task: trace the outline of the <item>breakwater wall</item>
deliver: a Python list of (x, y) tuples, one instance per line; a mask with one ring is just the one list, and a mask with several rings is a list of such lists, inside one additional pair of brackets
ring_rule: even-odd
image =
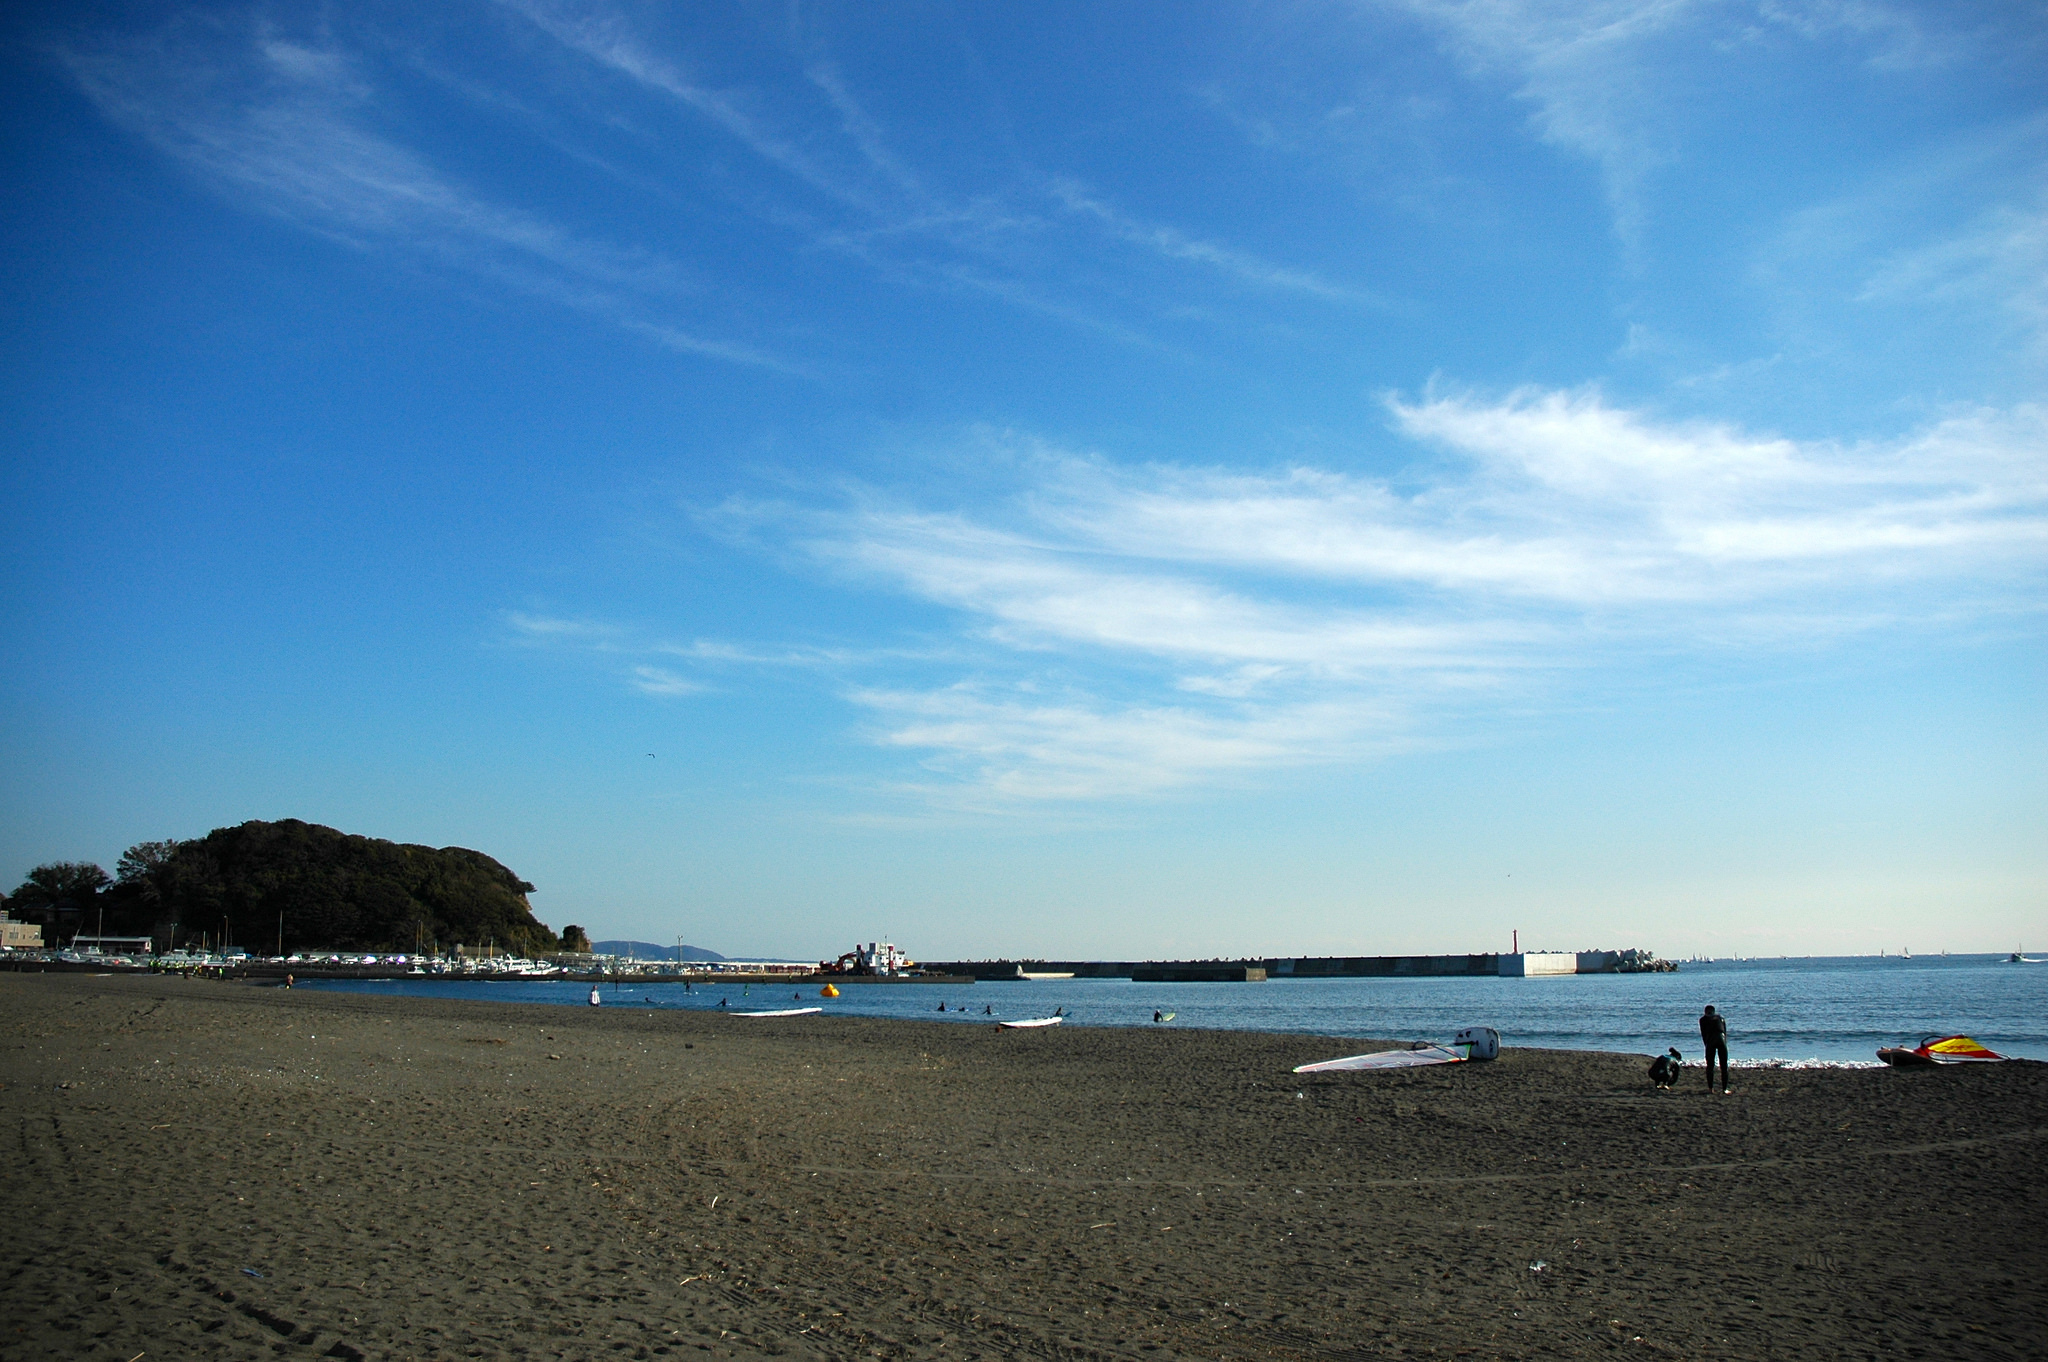
[(1352, 977), (1532, 977), (1674, 971), (1675, 966), (1643, 949), (1614, 951), (1498, 953), (1392, 956), (1325, 957), (1280, 957), (1192, 961), (1100, 961), (1002, 960), (933, 962), (926, 968), (985, 981), (1055, 978), (1130, 979), (1141, 982), (1242, 981)]

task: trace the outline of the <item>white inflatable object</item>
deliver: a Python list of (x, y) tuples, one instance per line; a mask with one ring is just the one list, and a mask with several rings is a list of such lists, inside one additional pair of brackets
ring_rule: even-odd
[(1492, 1060), (1498, 1057), (1500, 1048), (1500, 1034), (1492, 1027), (1468, 1027), (1457, 1032), (1451, 1048), (1460, 1051), (1466, 1059), (1478, 1061)]

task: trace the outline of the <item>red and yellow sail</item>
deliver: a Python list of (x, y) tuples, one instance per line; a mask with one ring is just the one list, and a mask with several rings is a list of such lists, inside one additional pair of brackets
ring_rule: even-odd
[(1937, 1063), (1999, 1061), (2005, 1057), (1990, 1050), (1971, 1038), (1964, 1036), (1952, 1036), (1944, 1038), (1924, 1040), (1916, 1052)]

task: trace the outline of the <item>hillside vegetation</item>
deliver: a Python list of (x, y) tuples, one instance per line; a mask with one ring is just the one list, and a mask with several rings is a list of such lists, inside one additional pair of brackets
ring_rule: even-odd
[[(526, 896), (535, 889), (489, 855), (462, 847), (435, 848), (349, 834), (289, 818), (275, 822), (251, 821), (191, 840), (141, 843), (121, 858), (118, 878), (105, 889), (80, 883), (46, 905), (66, 937), (75, 929), (96, 930), (103, 911), (108, 932), (150, 932), (160, 924), (177, 924), (180, 944), (203, 933), (264, 954), (277, 948), (281, 931), (285, 951), (326, 948), (411, 950), (424, 943), (497, 945), (527, 952), (552, 951), (558, 944), (555, 934), (535, 918)], [(10, 898), (8, 906), (30, 911), (36, 892), (31, 882)]]

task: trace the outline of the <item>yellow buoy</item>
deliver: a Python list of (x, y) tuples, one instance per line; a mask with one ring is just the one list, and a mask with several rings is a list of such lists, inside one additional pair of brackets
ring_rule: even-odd
[(840, 996), (840, 991), (833, 985), (828, 982), (821, 991), (820, 997), (831, 998)]

